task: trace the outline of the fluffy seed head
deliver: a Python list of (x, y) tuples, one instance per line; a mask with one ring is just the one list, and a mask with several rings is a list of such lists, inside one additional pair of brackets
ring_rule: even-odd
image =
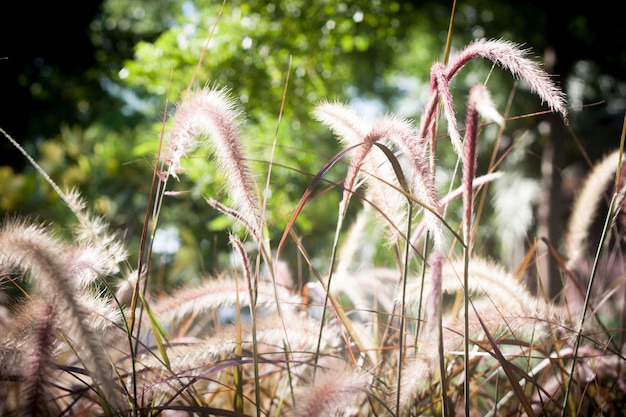
[(538, 63), (528, 58), (529, 50), (525, 49), (514, 43), (502, 40), (483, 40), (473, 41), (460, 51), (455, 58), (447, 67), (447, 76), (450, 80), (461, 68), (471, 60), (477, 58), (485, 58), (490, 60), (509, 71), (517, 78), (525, 82), (534, 93), (554, 111), (560, 113), (565, 119), (568, 115), (564, 93), (558, 88), (545, 71), (541, 69)]
[(245, 161), (245, 151), (240, 132), (240, 124), (241, 114), (236, 108), (233, 101), (224, 89), (220, 90), (206, 88), (199, 91), (188, 94), (179, 106), (174, 119), (174, 125), (170, 135), (165, 161), (168, 166), (168, 173), (175, 177), (181, 169), (181, 158), (197, 148), (200, 139), (208, 139), (207, 142), (213, 150), (219, 167), (225, 175), (227, 189), (235, 207), (254, 229), (253, 234), (258, 236), (262, 226), (260, 215), (260, 207), (254, 181), (250, 170)]

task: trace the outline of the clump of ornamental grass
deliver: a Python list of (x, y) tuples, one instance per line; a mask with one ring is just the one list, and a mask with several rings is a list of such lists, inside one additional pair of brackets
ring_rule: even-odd
[[(579, 410), (610, 411), (613, 400), (623, 399), (622, 342), (585, 332), (586, 310), (573, 316), (571, 310), (528, 292), (520, 273), (512, 273), (477, 251), (475, 199), (481, 188), (505, 174), (494, 172), (478, 177), (477, 150), (483, 121), (505, 127), (505, 120), (496, 109), (485, 84), (470, 88), (463, 127), (458, 123), (451, 86), (454, 78), (469, 61), (483, 57), (515, 75), (553, 111), (567, 118), (564, 94), (521, 46), (501, 40), (478, 40), (461, 49), (447, 64), (435, 63), (431, 70), (430, 97), (418, 122), (388, 114), (370, 123), (345, 103), (322, 101), (313, 109), (313, 116), (336, 135), (343, 149), (318, 172), (296, 207), (276, 248), (270, 247), (257, 173), (250, 168), (241, 124), (243, 116), (227, 89), (207, 88), (187, 91), (179, 102), (154, 173), (154, 187), (146, 217), (139, 262), (133, 273), (118, 268), (126, 256), (122, 246), (99, 219), (92, 217), (76, 193), (64, 193), (43, 173), (78, 218), (77, 238), (70, 244), (56, 237), (49, 227), (22, 220), (6, 220), (0, 229), (0, 281), (22, 291), (15, 310), (2, 313), (0, 344), (0, 410), (3, 415), (143, 415), (316, 416), (339, 415), (366, 416), (556, 414), (577, 415)], [(184, 172), (184, 158), (199, 148), (206, 148), (226, 177), (227, 201), (204, 196), (209, 206), (238, 221), (244, 233), (229, 235), (234, 267), (163, 295), (151, 292), (150, 249), (165, 196), (172, 195), (167, 184)], [(293, 224), (324, 175), (340, 160), (349, 159), (327, 271), (321, 271), (293, 230)], [(302, 293), (278, 274), (282, 249), (293, 242), (315, 276)], [(436, 141), (447, 137), (462, 169), (459, 189), (437, 183)], [(590, 227), (583, 216), (574, 214), (570, 247), (588, 248), (596, 244), (574, 229)], [(382, 267), (366, 257), (361, 247), (374, 236), (379, 251), (389, 251), (389, 261)], [(348, 232), (343, 231), (349, 206), (358, 202), (363, 210)], [(574, 271), (579, 256), (571, 251), (564, 272)], [(460, 198), (459, 218), (448, 206)], [(448, 136), (438, 136), (438, 125), (445, 122)], [(595, 203), (582, 210), (597, 211)]]
[[(115, 335), (121, 323), (121, 311), (111, 298), (97, 288), (98, 281), (117, 268), (116, 261), (124, 255), (111, 250), (111, 239), (90, 233), (78, 237), (76, 243), (70, 245), (57, 238), (48, 227), (22, 220), (6, 219), (0, 228), (0, 267), (3, 287), (12, 284), (22, 292), (22, 300), (14, 318), (3, 331), (2, 344), (3, 359), (0, 372), (7, 394), (17, 389), (16, 401), (6, 408), (6, 413), (45, 414), (42, 410), (62, 410), (74, 403), (89, 407), (97, 404), (109, 412), (120, 412), (123, 408), (122, 392), (111, 361), (107, 338), (100, 336), (105, 333)], [(72, 400), (62, 391), (79, 394)], [(81, 220), (80, 232), (90, 221)], [(96, 230), (101, 224), (93, 224), (88, 230)], [(68, 201), (77, 200), (74, 194)], [(69, 367), (77, 370), (68, 372)]]

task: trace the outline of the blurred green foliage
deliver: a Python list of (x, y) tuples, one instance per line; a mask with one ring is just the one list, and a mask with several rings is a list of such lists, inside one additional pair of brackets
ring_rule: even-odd
[[(332, 1), (236, 2), (197, 1), (130, 2), (109, 0), (103, 4), (101, 16), (90, 25), (99, 65), (89, 77), (98, 81), (107, 97), (85, 94), (75, 101), (92, 117), (86, 127), (62, 126), (57, 137), (39, 140), (27, 149), (60, 187), (78, 187), (97, 213), (109, 220), (133, 249), (137, 248), (165, 114), (171, 115), (191, 79), (194, 87), (213, 86), (229, 88), (246, 116), (243, 132), (262, 193), (268, 192), (267, 218), (273, 239), (277, 239), (309, 181), (338, 149), (336, 140), (313, 121), (309, 112), (318, 101), (325, 98), (347, 101), (356, 96), (392, 97), (394, 89), (382, 84), (387, 65), (398, 51), (406, 27), (403, 18), (407, 9), (397, 2), (367, 1), (337, 3)], [(204, 196), (224, 200), (221, 175), (201, 148), (185, 161), (186, 171), (179, 182), (170, 181), (168, 186), (181, 194), (166, 198), (159, 222), (164, 227), (175, 224), (183, 247), (169, 263), (180, 279), (190, 279), (221, 268), (227, 248), (227, 230), (236, 226), (205, 204)], [(67, 225), (70, 214), (42, 179), (30, 169), (19, 175), (5, 168), (0, 192), (3, 213), (30, 213), (59, 225)], [(313, 252), (328, 245), (329, 232), (333, 230), (340, 191), (331, 192), (310, 205), (298, 221), (297, 229)], [(275, 137), (276, 143), (270, 190), (263, 190)], [(328, 181), (341, 181), (341, 166), (329, 174)], [(196, 65), (203, 58), (196, 74)]]

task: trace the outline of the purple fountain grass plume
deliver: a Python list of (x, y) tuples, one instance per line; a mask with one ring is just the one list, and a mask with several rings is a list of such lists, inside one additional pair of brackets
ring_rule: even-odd
[[(188, 286), (176, 291), (170, 295), (157, 298), (152, 307), (153, 311), (163, 325), (167, 325), (173, 321), (194, 314), (215, 311), (222, 307), (229, 306), (235, 306), (238, 298), (240, 306), (250, 306), (250, 296), (247, 288), (240, 286), (238, 291), (233, 279), (211, 279), (198, 286)], [(301, 299), (281, 287), (276, 287), (279, 293), (275, 295), (275, 286), (271, 282), (259, 279), (255, 300), (258, 307), (270, 307), (275, 306), (277, 297), (281, 303), (281, 311), (291, 307), (295, 310), (301, 303)]]
[(375, 138), (388, 138), (398, 146), (406, 158), (410, 168), (410, 193), (426, 206), (423, 211), (424, 220), (428, 229), (433, 235), (433, 240), (436, 248), (443, 248), (443, 228), (440, 218), (436, 215), (442, 213), (433, 177), (429, 171), (425, 150), (426, 146), (425, 142), (418, 137), (412, 124), (395, 116), (385, 116), (373, 126), (367, 137)]
[[(286, 353), (293, 358), (309, 358), (314, 354), (319, 338), (319, 322), (301, 315), (292, 314), (285, 317), (286, 322), (275, 315), (266, 317), (260, 317), (256, 325), (256, 338), (260, 354), (267, 359), (276, 355), (280, 358), (284, 358)], [(211, 336), (182, 343), (173, 343), (167, 347), (167, 355), (171, 365), (167, 367), (157, 355), (147, 355), (141, 360), (140, 369), (149, 369), (160, 373), (168, 370), (177, 373), (212, 366), (226, 358), (234, 358), (237, 341), (236, 330), (233, 326), (215, 330)], [(343, 346), (343, 342), (337, 329), (330, 326), (324, 330), (322, 344), (326, 352), (335, 353)], [(241, 340), (243, 351), (252, 352), (252, 325), (243, 323)], [(285, 351), (286, 332), (292, 347), (289, 353)], [(309, 363), (301, 362), (308, 367)]]
[(125, 249), (116, 238), (107, 233), (108, 224), (100, 217), (93, 216), (86, 208), (86, 204), (76, 189), (65, 192), (57, 185), (43, 169), (28, 153), (20, 144), (0, 127), (0, 132), (17, 148), (51, 187), (67, 205), (70, 210), (76, 215), (79, 223), (74, 231), (77, 241), (84, 242), (97, 246), (100, 253), (100, 260), (101, 268), (105, 268), (110, 272), (117, 272), (118, 264), (126, 259), (127, 254)]
[(371, 128), (366, 128), (363, 118), (348, 106), (342, 104), (323, 102), (315, 108), (315, 115), (317, 119), (332, 129), (339, 139), (346, 147), (361, 144), (351, 162), (344, 183), (344, 193), (341, 205), (344, 214), (359, 177), (365, 173), (368, 186), (368, 195), (374, 204), (382, 209), (396, 227), (390, 228), (389, 240), (394, 241), (397, 236), (397, 229), (403, 230), (407, 219), (406, 198), (400, 192), (390, 189), (381, 179), (399, 188), (399, 182), (389, 162), (381, 152), (371, 152), (376, 142), (389, 147), (389, 140), (401, 149), (411, 169), (410, 180), (410, 192), (425, 206), (424, 217), (428, 229), (432, 231), (436, 245), (441, 246), (443, 229), (440, 219), (434, 214), (441, 212), (433, 179), (428, 170), (424, 144), (415, 134), (415, 130), (411, 123), (393, 115), (387, 115), (375, 122)]
[[(434, 63), (431, 69), (431, 90), (436, 91), (436, 95), (441, 101), (448, 127), (448, 131), (453, 147), (460, 156), (463, 148), (461, 141), (461, 137), (458, 130), (452, 95), (450, 88), (450, 79), (447, 75), (446, 66), (440, 63)], [(434, 130), (435, 124), (434, 117), (429, 117), (424, 120), (429, 120), (430, 137), (434, 142), (435, 134)], [(431, 148), (434, 149), (434, 143), (431, 143)]]
[(102, 218), (91, 214), (87, 209), (87, 205), (77, 189), (72, 189), (65, 194), (65, 200), (78, 216), (79, 223), (73, 231), (75, 236), (74, 240), (81, 248), (74, 254), (79, 257), (72, 262), (76, 265), (76, 271), (86, 285), (98, 277), (119, 272), (119, 264), (126, 260), (128, 254), (125, 248), (118, 238), (108, 232), (108, 223)]
[(53, 307), (40, 297), (35, 296), (20, 305), (13, 313), (12, 321), (3, 331), (0, 341), (0, 380), (5, 381), (13, 380), (19, 382), (16, 404), (10, 402), (2, 404), (5, 399), (0, 393), (0, 413), (4, 412), (8, 415), (15, 415), (19, 409), (19, 416), (40, 416), (57, 415), (62, 411), (54, 405), (53, 380), (56, 369), (54, 365), (54, 354), (59, 345), (58, 335), (58, 325)]
[[(81, 243), (85, 243), (91, 246), (96, 246), (99, 253), (99, 270), (103, 270), (107, 273), (117, 272), (119, 263), (126, 259), (127, 254), (125, 249), (118, 240), (107, 232), (108, 225), (101, 217), (93, 216), (86, 208), (86, 204), (76, 189), (65, 192), (58, 187), (58, 186), (42, 168), (26, 151), (17, 141), (0, 128), (0, 132), (18, 149), (66, 204), (76, 216), (79, 222), (74, 231), (76, 240)], [(82, 277), (88, 280), (98, 274), (90, 274), (85, 270), (86, 274)]]
[(560, 114), (566, 119), (568, 113), (564, 94), (550, 78), (549, 74), (540, 68), (538, 63), (528, 58), (529, 49), (522, 49), (518, 44), (502, 40), (478, 40), (471, 43), (460, 51), (448, 66), (447, 78), (451, 79), (470, 61), (476, 58), (487, 58), (512, 73), (514, 77), (523, 81), (529, 86), (530, 90), (538, 95), (543, 103), (545, 102), (552, 110)]
[(23, 374), (24, 378), (24, 385), (22, 391), (22, 411), (24, 416), (39, 416), (52, 415), (51, 409), (54, 408), (50, 402), (49, 393), (53, 376), (51, 372), (53, 364), (52, 357), (55, 345), (56, 331), (55, 314), (52, 307), (43, 300), (29, 302), (29, 309), (32, 316), (31, 336), (29, 339), (28, 354), (24, 356), (25, 361)]
[(115, 390), (115, 385), (112, 374), (112, 367), (103, 348), (99, 343), (100, 337), (89, 325), (90, 311), (84, 307), (90, 304), (85, 300), (77, 301), (86, 294), (78, 289), (74, 265), (66, 256), (68, 248), (59, 241), (51, 237), (48, 230), (41, 226), (29, 224), (19, 221), (8, 221), (0, 229), (0, 269), (3, 274), (18, 272), (26, 273), (35, 286), (35, 293), (46, 297), (50, 305), (55, 306), (60, 321), (64, 324), (63, 331), (70, 335), (72, 346), (79, 354), (89, 376), (93, 379), (95, 387), (112, 407), (118, 408), (121, 400)]
[(431, 282), (431, 289), (426, 299), (427, 300), (426, 311), (427, 316), (425, 318), (427, 325), (425, 333), (428, 337), (435, 337), (439, 327), (439, 319), (442, 307), (442, 271), (443, 255), (437, 251), (433, 251), (429, 257), (429, 262)]
[(316, 106), (314, 110), (314, 115), (316, 119), (331, 129), (345, 148), (360, 145), (357, 151), (357, 155), (352, 158), (343, 186), (343, 195), (341, 203), (341, 215), (344, 216), (348, 207), (348, 203), (352, 194), (356, 189), (355, 185), (357, 181), (366, 156), (368, 155), (375, 142), (371, 140), (366, 140), (369, 129), (368, 124), (360, 115), (349, 106), (342, 103), (323, 101)]
[[(495, 262), (475, 255), (470, 261), (468, 271), (469, 276), (468, 289), (463, 288), (464, 259), (456, 259), (444, 262), (441, 271), (441, 283), (443, 293), (451, 294), (460, 293), (466, 290), (471, 294), (472, 303), (477, 303), (479, 299), (484, 299), (487, 306), (498, 312), (493, 322), (499, 326), (506, 326), (509, 320), (520, 320), (520, 325), (525, 326), (528, 334), (540, 327), (533, 328), (530, 319), (536, 317), (538, 325), (552, 320), (556, 323), (561, 323), (565, 314), (565, 310), (559, 307), (554, 306), (538, 297), (533, 296), (528, 289), (503, 267)], [(418, 305), (421, 289), (421, 280), (412, 279), (407, 286), (406, 304)], [(433, 280), (429, 277), (424, 283), (426, 292), (431, 293)], [(398, 295), (395, 302), (400, 303)]]
[[(623, 176), (626, 171), (622, 166), (620, 176), (616, 178), (622, 157), (620, 150), (616, 149), (598, 161), (587, 175), (581, 188), (576, 195), (568, 223), (564, 241), (567, 261), (566, 267), (572, 274), (564, 285), (563, 300), (573, 312), (581, 313), (585, 302), (585, 291), (591, 284), (590, 302), (596, 310), (601, 308), (611, 315), (621, 314), (624, 303), (624, 287), (623, 280), (625, 264), (622, 245), (624, 197), (624, 181)], [(602, 241), (604, 221), (611, 207), (612, 198), (616, 199), (613, 203), (616, 209), (603, 242)], [(594, 273), (594, 260), (599, 247), (603, 250), (603, 260), (599, 262)]]
[(589, 247), (590, 233), (591, 226), (598, 215), (598, 210), (607, 190), (614, 181), (620, 158), (620, 151), (616, 150), (605, 156), (602, 160), (597, 163), (587, 177), (583, 186), (576, 198), (570, 219), (568, 225), (565, 241), (569, 266), (573, 267), (581, 261)]
[(477, 162), (477, 147), (479, 127), (479, 110), (494, 112), (494, 107), (488, 92), (482, 83), (471, 88), (469, 94), (468, 105), (466, 117), (466, 126), (464, 142), (463, 175), (463, 224), (466, 231), (465, 236), (467, 247), (470, 253), (473, 246), (473, 238), (471, 233), (472, 225), (473, 209), (474, 205), (473, 201), (474, 193), (473, 182), (476, 176)]
[(370, 129), (370, 124), (348, 105), (338, 102), (323, 101), (314, 108), (314, 115), (316, 119), (330, 128), (346, 147), (362, 142), (364, 137)]
[[(470, 294), (472, 306), (469, 317), (468, 334), (473, 339), (484, 338), (484, 324), (491, 334), (498, 338), (519, 340), (535, 342), (552, 338), (554, 330), (572, 327), (568, 323), (566, 310), (532, 295), (525, 286), (503, 267), (491, 260), (475, 256), (470, 261), (468, 269), (469, 276), (468, 289), (463, 287), (464, 258), (445, 260), (441, 266), (433, 262), (424, 281), (425, 288), (421, 288), (421, 280), (415, 279), (408, 284), (406, 302), (417, 307), (422, 290), (430, 294), (436, 294), (435, 282), (440, 274), (442, 292), (449, 295), (458, 295), (467, 290)], [(427, 388), (437, 378), (439, 357), (436, 338), (425, 336), (422, 345), (414, 357), (407, 361), (403, 374), (400, 402), (402, 409), (409, 408), (422, 390)], [(444, 313), (442, 323), (444, 351), (446, 355), (455, 354), (462, 355), (464, 351), (464, 319), (462, 311), (448, 308)], [(424, 308), (426, 314), (430, 314), (428, 303)], [(517, 353), (524, 353), (520, 349)]]
[(440, 63), (435, 63), (432, 68), (431, 87), (431, 96), (421, 116), (420, 123), (419, 136), (431, 140), (431, 153), (434, 152), (434, 140), (435, 113), (438, 101), (442, 100), (444, 107), (444, 113), (448, 122), (448, 129), (455, 149), (460, 157), (463, 157), (462, 149), (457, 141), (458, 136), (454, 130), (456, 126), (449, 85), (450, 80), (470, 61), (477, 58), (486, 58), (512, 73), (517, 78), (525, 82), (534, 93), (554, 111), (560, 113), (567, 121), (567, 111), (565, 95), (554, 83), (546, 72), (541, 69), (538, 63), (528, 58), (529, 50), (522, 48), (516, 44), (502, 40), (478, 40), (471, 43), (464, 48), (445, 66)]
[[(532, 296), (528, 290), (509, 272), (497, 263), (475, 255), (470, 261), (468, 270), (470, 278), (469, 286), (466, 290), (477, 296), (485, 296), (498, 306), (508, 310), (527, 311), (532, 308), (537, 308), (548, 305), (543, 301)], [(463, 278), (464, 262), (462, 258), (444, 262), (441, 272), (442, 292), (450, 294), (463, 291)], [(412, 279), (407, 285), (407, 303), (417, 304), (421, 290), (421, 279)], [(424, 283), (426, 291), (431, 292), (432, 279), (427, 279)]]
[[(400, 390), (399, 402), (401, 411), (408, 411), (422, 391), (426, 388), (438, 382), (436, 374), (436, 364), (438, 360), (438, 354), (437, 339), (433, 337), (425, 340), (419, 350), (419, 354), (412, 358), (408, 358), (402, 369), (402, 373), (403, 377), (400, 386), (394, 387), (394, 390)], [(395, 403), (397, 396), (397, 391), (392, 393), (391, 397)], [(389, 404), (389, 407), (395, 407), (395, 404)]]
[(179, 105), (174, 118), (174, 124), (170, 134), (165, 161), (168, 167), (165, 176), (170, 175), (176, 176), (181, 170), (181, 159), (198, 147), (199, 139), (203, 138), (210, 139), (207, 142), (214, 151), (214, 155), (221, 170), (225, 173), (227, 189), (235, 208), (246, 221), (246, 225), (252, 225), (253, 236), (260, 236), (262, 229), (262, 220), (260, 216), (260, 205), (255, 184), (250, 168), (245, 162), (245, 150), (240, 131), (241, 113), (236, 108), (234, 102), (227, 94), (226, 90), (204, 88), (199, 91), (188, 94)]
[(344, 410), (349, 407), (358, 407), (362, 401), (366, 398), (369, 388), (369, 382), (370, 378), (367, 374), (348, 368), (343, 369), (326, 370), (318, 375), (311, 385), (300, 388), (296, 394), (295, 409), (290, 416), (297, 417), (318, 417), (334, 415), (340, 410)]

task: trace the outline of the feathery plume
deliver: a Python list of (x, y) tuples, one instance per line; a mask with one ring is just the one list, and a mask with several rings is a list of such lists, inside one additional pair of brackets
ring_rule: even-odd
[(598, 215), (598, 209), (606, 192), (615, 179), (615, 174), (618, 167), (620, 154), (619, 149), (607, 155), (599, 162), (594, 167), (587, 177), (581, 191), (575, 200), (574, 207), (569, 221), (565, 238), (565, 243), (569, 265), (574, 266), (584, 257), (588, 249), (590, 228)]
[(442, 273), (443, 255), (437, 251), (433, 251), (429, 257), (429, 261), (431, 282), (431, 290), (427, 297), (427, 303), (426, 308), (427, 316), (425, 319), (427, 324), (426, 333), (427, 337), (435, 336), (438, 328), (439, 328), (439, 319), (442, 308)]
[(24, 378), (23, 397), (23, 416), (40, 416), (51, 415), (52, 404), (47, 392), (50, 386), (52, 377), (52, 355), (55, 345), (55, 334), (56, 328), (55, 315), (52, 307), (42, 300), (29, 302), (32, 324), (28, 348), (29, 354), (24, 356), (25, 361), (23, 374)]
[[(317, 345), (319, 337), (319, 325), (316, 321), (302, 316), (289, 315), (286, 323), (276, 316), (260, 317), (256, 326), (256, 337), (260, 352), (265, 357), (270, 354), (276, 354), (280, 357), (284, 357), (285, 338), (287, 333), (291, 347), (290, 356), (311, 356)], [(237, 341), (235, 327), (227, 327), (219, 331), (213, 336), (190, 343), (171, 344), (167, 349), (167, 355), (170, 362), (169, 370), (177, 373), (195, 369), (205, 368), (214, 365), (225, 358), (233, 358)], [(329, 351), (333, 351), (339, 348), (342, 344), (339, 332), (332, 327), (324, 330), (323, 346)], [(155, 355), (148, 355), (142, 361), (142, 368), (163, 371), (165, 370), (163, 362)], [(252, 352), (252, 328), (250, 324), (243, 324), (242, 329), (242, 350)]]
[[(487, 303), (497, 308), (500, 312), (498, 319), (510, 317), (541, 317), (545, 318), (554, 317), (555, 311), (549, 314), (550, 308), (546, 302), (533, 296), (513, 275), (501, 266), (489, 260), (476, 256), (470, 260), (468, 272), (469, 276), (469, 288), (464, 289), (472, 294), (471, 299), (475, 302), (480, 298), (485, 298)], [(442, 292), (452, 294), (464, 291), (463, 286), (464, 259), (456, 259), (443, 264), (441, 272)], [(407, 295), (406, 302), (417, 305), (421, 288), (421, 280), (414, 279), (407, 286)], [(426, 279), (424, 290), (431, 292), (432, 279)], [(502, 324), (507, 324), (502, 320), (498, 321)], [(395, 302), (400, 303), (399, 298)]]
[(529, 51), (512, 42), (501, 40), (481, 40), (472, 42), (460, 51), (447, 67), (447, 78), (451, 79), (470, 61), (476, 58), (486, 58), (512, 73), (515, 77), (525, 82), (535, 94), (554, 111), (559, 113), (566, 119), (568, 115), (564, 93), (558, 88), (545, 71), (541, 69), (538, 63), (528, 58)]
[(101, 217), (92, 215), (87, 209), (87, 205), (77, 189), (72, 189), (66, 193), (65, 200), (70, 206), (73, 212), (77, 213), (79, 223), (73, 231), (75, 235), (75, 241), (80, 247), (72, 256), (77, 256), (74, 260), (76, 267), (75, 272), (79, 274), (81, 280), (86, 285), (98, 277), (119, 272), (119, 264), (127, 259), (127, 251), (118, 238), (108, 232), (108, 223)]
[[(567, 261), (566, 267), (571, 272), (575, 281), (567, 280), (564, 286), (563, 299), (572, 311), (577, 311), (583, 307), (586, 289), (591, 285), (590, 302), (597, 308), (604, 304), (603, 308), (612, 315), (621, 313), (624, 302), (624, 258), (621, 240), (624, 224), (624, 168), (620, 172), (620, 178), (616, 178), (620, 162), (620, 150), (618, 149), (602, 157), (587, 175), (581, 189), (575, 198), (572, 212), (569, 219), (565, 236), (565, 246)], [(613, 194), (617, 191), (614, 212), (605, 241), (601, 242), (604, 222), (609, 211)], [(603, 251), (604, 260), (600, 261), (594, 274), (594, 260), (600, 244), (606, 245), (608, 250)]]
[(6, 399), (0, 389), (0, 413), (4, 412), (8, 415), (15, 415), (19, 409), (19, 416), (47, 416), (58, 415), (61, 411), (55, 406), (52, 392), (53, 380), (56, 369), (54, 365), (54, 354), (59, 345), (58, 336), (58, 325), (53, 307), (40, 297), (34, 295), (26, 302), (22, 303), (14, 313), (11, 323), (4, 328), (0, 340), (0, 378), (3, 382), (10, 381), (19, 381), (19, 395), (14, 404), (13, 401), (4, 402)]
[(368, 135), (374, 138), (387, 138), (397, 145), (404, 155), (410, 168), (410, 193), (427, 208), (422, 208), (424, 220), (427, 228), (431, 231), (436, 248), (441, 248), (443, 244), (443, 227), (437, 214), (442, 213), (433, 178), (429, 171), (425, 151), (425, 142), (416, 136), (414, 126), (407, 121), (394, 116), (385, 116), (373, 126)]
[(567, 107), (564, 93), (556, 85), (545, 71), (541, 69), (538, 63), (528, 58), (529, 51), (516, 44), (502, 40), (483, 40), (473, 41), (461, 50), (450, 62), (447, 66), (436, 62), (431, 69), (431, 95), (421, 117), (418, 137), (429, 138), (432, 154), (434, 150), (435, 131), (434, 133), (436, 107), (440, 99), (443, 104), (444, 114), (448, 123), (448, 129), (453, 146), (459, 157), (463, 159), (463, 153), (456, 125), (450, 90), (450, 80), (470, 61), (477, 58), (486, 58), (512, 73), (514, 77), (522, 80), (529, 86), (531, 91), (535, 93), (554, 111), (560, 113), (567, 123)]
[(356, 189), (355, 185), (361, 172), (361, 169), (377, 138), (368, 138), (367, 134), (369, 129), (365, 120), (355, 111), (350, 106), (336, 102), (323, 101), (316, 106), (313, 113), (316, 119), (331, 129), (345, 148), (360, 145), (357, 150), (357, 154), (352, 158), (343, 185), (343, 195), (341, 203), (341, 215), (345, 216), (351, 196)]
[(479, 127), (479, 116), (482, 111), (496, 117), (500, 120), (502, 119), (496, 111), (489, 94), (483, 84), (474, 85), (470, 90), (466, 118), (466, 131), (464, 140), (463, 177), (463, 223), (466, 231), (465, 242), (471, 253), (473, 245), (473, 236), (471, 235), (472, 225), (473, 209), (474, 205), (473, 200), (474, 191), (473, 186), (473, 182), (476, 176), (477, 164), (477, 147)]
[(313, 113), (316, 119), (331, 129), (346, 147), (360, 143), (370, 129), (370, 124), (349, 106), (342, 103), (336, 102), (323, 101), (316, 106)]
[(371, 152), (376, 142), (388, 147), (393, 143), (402, 151), (411, 169), (410, 184), (410, 192), (428, 208), (424, 210), (424, 218), (428, 228), (432, 231), (436, 244), (441, 245), (443, 228), (439, 219), (433, 212), (440, 213), (440, 207), (433, 179), (429, 172), (426, 161), (425, 144), (415, 134), (415, 130), (411, 123), (393, 115), (388, 115), (375, 122), (371, 128), (367, 128), (363, 118), (348, 106), (342, 104), (324, 102), (317, 106), (314, 113), (317, 119), (329, 127), (346, 147), (362, 144), (351, 161), (344, 183), (344, 195), (341, 203), (344, 213), (359, 176), (365, 173), (368, 186), (368, 195), (374, 204), (384, 211), (394, 224), (389, 237), (390, 241), (394, 241), (397, 236), (397, 229), (403, 230), (406, 220), (406, 198), (400, 192), (390, 189), (383, 181), (388, 182), (399, 188), (400, 184), (387, 158), (379, 152)]
[[(450, 88), (450, 79), (448, 76), (445, 65), (438, 63), (434, 63), (431, 69), (431, 88), (435, 89), (438, 97), (441, 101), (447, 123), (449, 136), (454, 149), (461, 156), (463, 152), (463, 148), (460, 135), (458, 130), (452, 95)], [(430, 118), (431, 130), (434, 126), (434, 118)], [(434, 137), (434, 132), (432, 132), (430, 137)]]
[(228, 97), (225, 89), (220, 90), (205, 88), (199, 91), (188, 94), (179, 105), (174, 118), (174, 124), (169, 136), (168, 149), (165, 159), (168, 169), (165, 175), (171, 175), (177, 178), (177, 174), (181, 169), (181, 159), (197, 148), (200, 138), (209, 139), (208, 143), (214, 151), (214, 155), (221, 170), (225, 172), (226, 186), (235, 208), (253, 229), (253, 234), (257, 236), (261, 235), (262, 223), (260, 216), (260, 207), (254, 181), (250, 170), (245, 161), (245, 151), (243, 142), (240, 135), (240, 122), (241, 114), (235, 107), (234, 101)]
[[(242, 286), (237, 293), (236, 286), (232, 279), (211, 279), (198, 286), (189, 286), (176, 291), (171, 295), (158, 298), (152, 307), (155, 314), (164, 325), (191, 314), (215, 311), (221, 307), (230, 306), (235, 306), (238, 298), (240, 306), (250, 306), (250, 295), (248, 289)], [(275, 306), (277, 297), (274, 292), (274, 286), (270, 281), (259, 280), (255, 300), (257, 307), (265, 307)], [(294, 309), (301, 304), (301, 300), (280, 287), (276, 287), (279, 292), (278, 297), (283, 304), (281, 310), (291, 305)]]
[[(436, 376), (435, 366), (438, 358), (437, 339), (433, 338), (426, 339), (417, 356), (407, 360), (402, 369), (402, 373), (403, 377), (400, 386), (393, 387), (396, 390), (400, 389), (399, 404), (402, 411), (408, 410), (423, 389), (435, 382)], [(391, 398), (396, 398), (398, 394), (394, 393)], [(390, 404), (390, 407), (395, 405)]]
[[(469, 288), (463, 289), (463, 273), (465, 265), (463, 258), (444, 262), (440, 270), (436, 262), (432, 262), (428, 277), (424, 280), (425, 290), (428, 294), (437, 294), (435, 286), (436, 276), (441, 275), (441, 292), (454, 295), (468, 290), (473, 308), (470, 309), (468, 333), (472, 338), (483, 337), (484, 329), (478, 315), (491, 334), (497, 337), (507, 335), (516, 339), (535, 340), (552, 336), (552, 331), (566, 324), (564, 309), (549, 305), (544, 300), (534, 297), (513, 275), (497, 264), (486, 259), (475, 256), (470, 261), (468, 269), (469, 277)], [(409, 408), (422, 390), (427, 387), (430, 381), (437, 377), (437, 365), (439, 357), (436, 338), (428, 337), (427, 333), (419, 350), (405, 365), (400, 393), (400, 405), (403, 410)], [(464, 350), (464, 333), (463, 312), (450, 309), (444, 312), (442, 329), (444, 330), (443, 341), (446, 354), (462, 354)], [(421, 289), (421, 280), (416, 279), (408, 284), (406, 302), (417, 306)], [(428, 303), (424, 309), (431, 308)], [(396, 302), (400, 302), (398, 296)]]
[(96, 387), (107, 402), (115, 408), (120, 405), (120, 399), (116, 393), (111, 366), (103, 348), (99, 343), (100, 338), (88, 325), (90, 314), (85, 308), (85, 303), (78, 301), (81, 294), (77, 287), (74, 265), (63, 257), (68, 250), (61, 242), (51, 237), (46, 229), (41, 226), (12, 221), (4, 224), (0, 231), (0, 270), (4, 273), (19, 271), (27, 273), (34, 282), (36, 293), (47, 297), (49, 304), (56, 306), (60, 321), (65, 321), (65, 331), (72, 335), (74, 348), (84, 353), (81, 357), (89, 375), (94, 381)]
[(337, 369), (333, 370), (326, 370), (318, 375), (311, 386), (303, 387), (296, 394), (295, 411), (292, 415), (295, 417), (319, 417), (333, 415), (338, 411), (347, 407), (358, 405), (363, 400), (367, 393), (369, 388), (369, 377), (367, 374), (350, 369)]

